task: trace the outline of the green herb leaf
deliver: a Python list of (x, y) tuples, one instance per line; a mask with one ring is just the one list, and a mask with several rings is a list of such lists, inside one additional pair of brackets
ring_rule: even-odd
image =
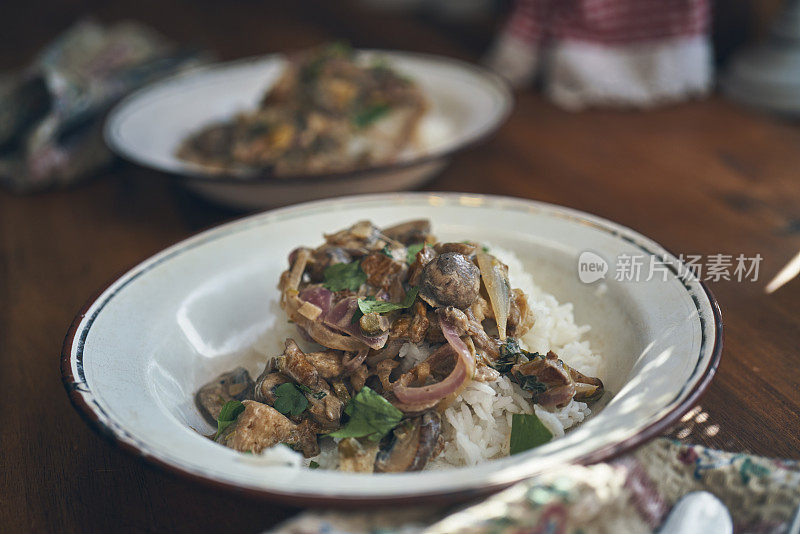
[(358, 298), (358, 307), (362, 314), (373, 313), (383, 313), (409, 308), (414, 302), (418, 293), (418, 288), (413, 286), (406, 294), (402, 303), (395, 303), (378, 300), (373, 297)]
[(223, 406), (217, 419), (218, 429), (214, 437), (215, 440), (230, 426), (245, 409), (245, 406), (239, 400), (230, 400)]
[(544, 425), (535, 414), (512, 414), (512, 427), (510, 441), (510, 454), (513, 455), (536, 447), (548, 442), (553, 438), (553, 434)]
[(336, 438), (353, 438), (367, 437), (374, 441), (380, 440), (401, 422), (403, 413), (382, 396), (365, 385), (349, 402), (343, 411), (350, 417), (343, 427), (329, 435)]
[(307, 399), (295, 384), (287, 382), (278, 386), (274, 391), (276, 399), (272, 406), (279, 412), (284, 415), (298, 416), (307, 408), (309, 403)]
[(349, 263), (341, 263), (330, 265), (325, 269), (323, 286), (333, 291), (349, 290), (356, 291), (367, 281), (367, 275), (361, 270), (359, 261)]
[(424, 243), (419, 243), (415, 244), (407, 246), (407, 258), (406, 262), (410, 265), (416, 261), (416, 257), (417, 253), (423, 249), (425, 245)]
[(320, 466), (321, 465), (317, 462), (312, 460), (312, 461), (309, 462), (309, 469), (318, 469)]
[(367, 127), (388, 113), (392, 109), (387, 103), (377, 103), (369, 106), (358, 112), (353, 116), (352, 121), (355, 126), (360, 129)]

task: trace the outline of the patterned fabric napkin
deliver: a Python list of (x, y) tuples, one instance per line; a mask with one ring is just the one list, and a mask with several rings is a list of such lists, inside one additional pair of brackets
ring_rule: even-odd
[(488, 57), (489, 65), (515, 85), (524, 85), (540, 74), (546, 92), (558, 105), (575, 110), (590, 106), (622, 106), (647, 107), (706, 93), (712, 84), (712, 55), (708, 37), (710, 22), (710, 0), (517, 0), (510, 18)]
[(117, 100), (146, 83), (208, 59), (195, 51), (177, 49), (149, 27), (127, 21), (108, 27), (89, 21), (83, 21), (70, 28), (45, 48), (32, 64), (22, 72), (0, 74), (0, 185), (18, 192), (31, 192), (72, 183), (111, 161), (111, 155), (102, 140), (102, 121), (104, 114)]
[(800, 504), (800, 462), (724, 452), (660, 438), (634, 452), (609, 463), (590, 466), (568, 466), (517, 484), (485, 500), (459, 509), (435, 508), (407, 508), (361, 512), (310, 510), (277, 527), (273, 532), (283, 534), (340, 533), (425, 534), (468, 533), (650, 533), (662, 525), (673, 505), (688, 492), (704, 490), (718, 497), (730, 510), (736, 533), (786, 533), (795, 508)]

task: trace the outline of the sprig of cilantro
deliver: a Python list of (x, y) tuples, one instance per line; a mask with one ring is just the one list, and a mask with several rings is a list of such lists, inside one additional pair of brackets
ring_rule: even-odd
[(329, 435), (335, 438), (357, 438), (366, 437), (373, 441), (378, 441), (400, 424), (403, 417), (403, 413), (382, 396), (367, 386), (364, 386), (348, 403), (343, 412), (350, 417), (343, 427)]

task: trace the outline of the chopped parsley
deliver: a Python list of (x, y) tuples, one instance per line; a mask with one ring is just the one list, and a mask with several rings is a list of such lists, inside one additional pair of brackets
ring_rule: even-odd
[(382, 396), (365, 385), (348, 403), (343, 412), (350, 417), (342, 428), (328, 435), (335, 438), (357, 438), (366, 437), (373, 441), (378, 441), (400, 424), (404, 414)]
[(360, 267), (360, 262), (357, 261), (349, 263), (339, 263), (328, 266), (324, 271), (324, 279), (323, 286), (332, 291), (336, 291), (347, 290), (356, 291), (367, 281), (367, 276)]
[(223, 405), (217, 420), (218, 427), (217, 432), (213, 438), (216, 439), (230, 426), (245, 409), (245, 406), (239, 400), (232, 400)]
[(276, 398), (273, 407), (279, 412), (284, 415), (298, 416), (308, 407), (309, 401), (295, 384), (287, 382), (276, 387), (274, 391)]
[(510, 454), (513, 455), (536, 447), (548, 442), (553, 438), (553, 434), (544, 425), (538, 417), (534, 414), (515, 414), (512, 415), (512, 425), (510, 441)]
[(320, 466), (321, 465), (317, 462), (312, 460), (312, 461), (309, 462), (309, 469), (318, 469)]

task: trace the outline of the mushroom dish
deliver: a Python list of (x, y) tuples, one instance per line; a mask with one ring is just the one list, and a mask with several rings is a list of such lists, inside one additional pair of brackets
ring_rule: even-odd
[(345, 45), (338, 43), (293, 54), (278, 81), (267, 91), (256, 110), (239, 114), (231, 120), (209, 125), (188, 137), (177, 150), (177, 156), (208, 171), (247, 174), (266, 172), (278, 177), (348, 171), (391, 162), (416, 142), (418, 126), (428, 104), (417, 84), (397, 72), (380, 58), (366, 59)]
[[(450, 409), (472, 388), (486, 388), (489, 384), (504, 383), (524, 405), (507, 413), (511, 424), (496, 457), (526, 450), (550, 440), (556, 432), (539, 418), (568, 406), (585, 406), (604, 396), (603, 382), (568, 365), (553, 350), (543, 354), (525, 349), (523, 338), (537, 320), (524, 291), (511, 285), (508, 266), (483, 245), (474, 241), (440, 242), (434, 237), (428, 220), (413, 220), (382, 229), (367, 220), (324, 236), (325, 242), (315, 248), (301, 246), (289, 253), (288, 266), (279, 279), (280, 307), (296, 329), (296, 336), (284, 339), (282, 353), (268, 356), (265, 368), (255, 379), (241, 366), (219, 376), (196, 391), (195, 401), (199, 412), (218, 429), (212, 440), (238, 451), (256, 454), (277, 446), (287, 446), (305, 457), (306, 466), (318, 467), (325, 447), (333, 459), (321, 467), (368, 473), (419, 471), (435, 460), (459, 430)], [(490, 402), (507, 402), (498, 394)]]

